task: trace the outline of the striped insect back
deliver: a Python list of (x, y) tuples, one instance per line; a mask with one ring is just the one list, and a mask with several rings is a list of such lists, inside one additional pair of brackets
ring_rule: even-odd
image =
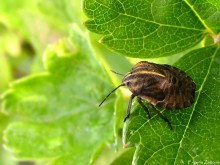
[(131, 92), (137, 96), (144, 97), (145, 97), (146, 100), (150, 101), (150, 97), (152, 101), (153, 100), (163, 100), (165, 96), (163, 92), (159, 89), (160, 84), (163, 83), (164, 78), (166, 78), (155, 66), (150, 63), (146, 62), (142, 61), (144, 62), (140, 62), (133, 67), (131, 71), (131, 72), (128, 73), (122, 81), (125, 85), (126, 84)]
[(162, 65), (151, 63), (143, 61), (136, 64), (132, 69), (125, 77), (122, 82), (127, 86), (132, 93), (146, 100), (152, 104), (162, 108), (169, 109), (181, 109), (190, 106), (194, 102), (195, 92), (195, 84), (191, 78), (184, 72), (177, 68), (167, 65)]
[(126, 116), (124, 120), (128, 119), (130, 115), (130, 111), (133, 98), (136, 97), (139, 103), (146, 112), (150, 119), (150, 114), (147, 107), (143, 104), (142, 99), (148, 101), (150, 106), (159, 117), (161, 117), (169, 126), (171, 130), (172, 128), (171, 124), (168, 119), (161, 114), (154, 106), (166, 109), (180, 109), (185, 108), (193, 104), (195, 97), (195, 92), (196, 86), (192, 79), (184, 72), (178, 68), (167, 65), (161, 65), (152, 63), (145, 61), (141, 61), (134, 66), (131, 71), (126, 74), (122, 81), (122, 84), (120, 85), (107, 95), (105, 99), (101, 102), (100, 106), (106, 100), (109, 95), (121, 86), (127, 86), (132, 93), (129, 102)]

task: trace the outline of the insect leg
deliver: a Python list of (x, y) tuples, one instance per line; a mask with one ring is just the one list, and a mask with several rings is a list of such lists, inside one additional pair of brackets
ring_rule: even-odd
[(139, 97), (137, 97), (137, 100), (138, 102), (145, 111), (147, 113), (149, 120), (151, 118), (150, 114), (147, 107), (146, 107), (142, 101), (143, 100)]
[(128, 106), (127, 111), (126, 117), (124, 118), (124, 122), (129, 118), (130, 114), (131, 107), (133, 98), (136, 96), (132, 94), (130, 98)]
[(158, 116), (165, 121), (170, 128), (170, 130), (172, 130), (172, 126), (169, 120), (164, 116), (151, 104), (150, 105), (150, 106), (153, 110), (156, 114), (157, 113)]

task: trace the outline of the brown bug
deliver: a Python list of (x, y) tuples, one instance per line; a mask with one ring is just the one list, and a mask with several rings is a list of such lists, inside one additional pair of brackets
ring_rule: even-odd
[(129, 102), (126, 116), (124, 122), (129, 118), (132, 102), (135, 96), (138, 102), (141, 106), (146, 112), (150, 120), (150, 114), (147, 108), (142, 101), (142, 99), (148, 101), (150, 106), (153, 110), (161, 118), (166, 122), (171, 130), (172, 128), (170, 121), (158, 111), (155, 107), (159, 107), (165, 109), (172, 109), (170, 110), (180, 109), (188, 107), (193, 104), (195, 96), (195, 92), (196, 86), (192, 79), (183, 71), (175, 67), (168, 65), (164, 65), (156, 64), (145, 61), (141, 61), (134, 66), (131, 71), (127, 73), (123, 79), (121, 84), (109, 93), (99, 105), (100, 107), (106, 99), (117, 89), (122, 86), (127, 86), (132, 93)]

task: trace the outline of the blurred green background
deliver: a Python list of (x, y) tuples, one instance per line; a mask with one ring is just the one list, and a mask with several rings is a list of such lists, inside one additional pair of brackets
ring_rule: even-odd
[[(10, 0), (0, 2), (0, 66), (1, 70), (0, 75), (0, 95), (9, 88), (9, 84), (15, 80), (34, 73), (37, 73), (44, 70), (43, 65), (42, 56), (45, 49), (49, 44), (52, 44), (62, 38), (67, 38), (69, 34), (70, 24), (75, 22), (81, 26), (84, 16), (81, 9), (80, 0), (74, 0), (70, 1), (64, 0), (49, 1), (39, 0), (29, 0), (31, 1), (22, 0), (18, 1)], [(17, 162), (8, 151), (3, 148), (2, 141), (2, 133), (8, 122), (13, 121), (13, 119), (8, 117), (1, 113), (0, 114), (0, 136), (1, 140), (0, 157), (0, 165), (6, 165), (21, 164), (25, 165), (32, 164), (31, 162)]]

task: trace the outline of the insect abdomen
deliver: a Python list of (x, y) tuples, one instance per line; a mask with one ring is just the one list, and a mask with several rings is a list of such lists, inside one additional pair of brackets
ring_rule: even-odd
[(166, 75), (167, 79), (166, 79), (163, 87), (161, 87), (166, 96), (164, 100), (156, 102), (156, 106), (167, 109), (180, 109), (188, 107), (193, 104), (195, 96), (195, 88), (196, 88), (195, 84), (191, 78), (184, 72), (178, 69), (179, 68), (172, 67), (168, 65), (163, 66), (165, 67), (164, 71)]

